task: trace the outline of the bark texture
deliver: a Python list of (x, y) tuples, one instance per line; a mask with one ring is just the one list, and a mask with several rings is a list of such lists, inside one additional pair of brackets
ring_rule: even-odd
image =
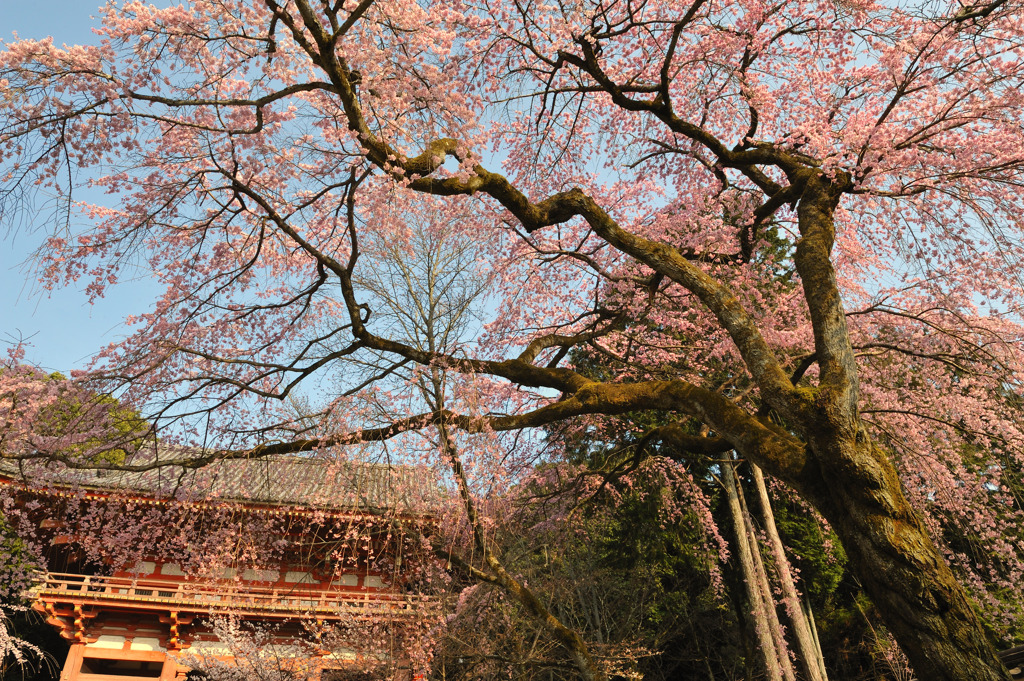
[(907, 502), (895, 470), (885, 454), (873, 442), (847, 442), (835, 452), (836, 463), (823, 467), (823, 478), (828, 493), (817, 500), (817, 506), (839, 535), (849, 558), (852, 571), (856, 574), (912, 664), (919, 678), (940, 681), (1008, 681), (1009, 673), (997, 658), (995, 649), (985, 636), (982, 624), (964, 592), (925, 529), (919, 516)]
[(827, 179), (820, 173), (804, 171), (792, 178), (805, 188), (798, 209), (800, 233), (795, 259), (813, 324), (820, 379), (801, 406), (797, 404), (795, 421), (818, 465), (804, 492), (837, 532), (850, 559), (851, 566), (921, 678), (937, 681), (1010, 679), (1008, 672), (998, 659), (974, 609), (906, 497), (898, 473), (889, 456), (873, 441), (860, 417), (857, 366), (831, 256), (835, 235), (834, 214), (850, 178)]

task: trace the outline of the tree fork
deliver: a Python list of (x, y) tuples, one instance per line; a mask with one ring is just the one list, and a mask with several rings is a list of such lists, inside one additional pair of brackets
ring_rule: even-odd
[(844, 176), (830, 179), (816, 169), (807, 169), (790, 177), (805, 187), (797, 210), (800, 233), (794, 260), (800, 274), (814, 332), (815, 350), (821, 374), (818, 386), (812, 390), (812, 407), (803, 410), (788, 403), (791, 413), (801, 412), (800, 428), (820, 467), (821, 484), (804, 491), (837, 532), (856, 573), (921, 678), (937, 681), (975, 680), (1009, 681), (1009, 674), (997, 657), (970, 602), (907, 499), (896, 469), (887, 454), (871, 441), (859, 414), (859, 376), (831, 254), (835, 238), (834, 216), (843, 193), (850, 190), (850, 179)]

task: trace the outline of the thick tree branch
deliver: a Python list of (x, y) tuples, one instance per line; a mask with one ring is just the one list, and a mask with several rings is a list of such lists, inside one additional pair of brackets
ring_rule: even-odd
[(838, 182), (828, 181), (816, 171), (804, 171), (792, 179), (804, 188), (798, 208), (798, 219), (801, 236), (797, 244), (795, 260), (812, 322), (815, 344), (815, 358), (820, 370), (820, 381), (815, 400), (823, 415), (847, 437), (853, 437), (857, 428), (858, 373), (855, 356), (846, 323), (846, 316), (831, 257), (835, 236), (834, 211), (842, 194), (850, 186), (848, 178), (840, 178)]

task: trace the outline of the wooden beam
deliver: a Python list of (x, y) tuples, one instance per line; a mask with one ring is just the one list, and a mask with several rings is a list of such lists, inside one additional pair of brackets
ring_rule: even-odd
[(120, 660), (131, 661), (154, 662), (163, 662), (167, 657), (164, 651), (127, 650), (111, 648), (106, 648), (84, 647), (84, 657), (92, 659)]

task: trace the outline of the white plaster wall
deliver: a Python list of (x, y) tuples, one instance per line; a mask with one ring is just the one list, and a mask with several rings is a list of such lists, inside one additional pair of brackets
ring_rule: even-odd
[(260, 569), (260, 570), (247, 569), (243, 571), (242, 579), (246, 581), (271, 582), (276, 582), (279, 576), (279, 572), (275, 570)]
[(358, 575), (354, 574), (345, 574), (337, 577), (333, 580), (333, 585), (348, 586), (358, 586)]
[(135, 637), (132, 641), (130, 649), (134, 651), (164, 651), (165, 649), (161, 646), (158, 638), (142, 637)]
[(122, 649), (126, 640), (126, 636), (110, 635), (101, 635), (95, 642), (87, 643), (86, 648), (113, 649), (119, 650)]
[(310, 572), (296, 571), (286, 571), (284, 578), (284, 582), (295, 583), (316, 583), (317, 581)]

